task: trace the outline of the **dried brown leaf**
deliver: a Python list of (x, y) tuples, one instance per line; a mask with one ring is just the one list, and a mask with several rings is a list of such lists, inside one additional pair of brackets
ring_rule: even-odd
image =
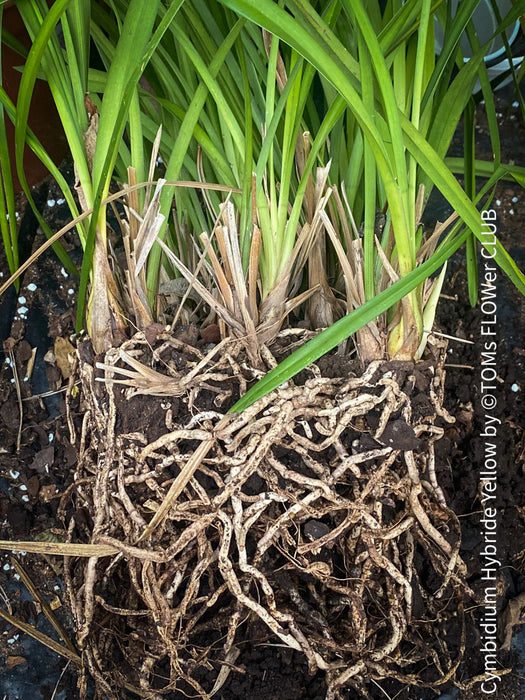
[(55, 339), (54, 348), (55, 361), (64, 379), (68, 379), (71, 374), (72, 362), (70, 361), (74, 359), (75, 348), (68, 339), (59, 336)]

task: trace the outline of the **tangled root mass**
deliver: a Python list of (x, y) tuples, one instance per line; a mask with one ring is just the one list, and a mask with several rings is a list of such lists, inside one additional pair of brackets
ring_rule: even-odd
[[(450, 418), (442, 406), (444, 374), (442, 348), (431, 362), (373, 362), (361, 376), (330, 377), (315, 364), (302, 373), (301, 383), (288, 383), (240, 414), (224, 414), (259, 372), (248, 366), (242, 347), (225, 344), (205, 357), (196, 349), (161, 332), (152, 347), (141, 333), (118, 349), (108, 351), (102, 370), (94, 368), (86, 349), (81, 350), (82, 403), (85, 411), (81, 426), (75, 399), (69, 399), (69, 421), (80, 455), (75, 482), (62, 499), (61, 510), (69, 524), (69, 541), (113, 544), (120, 552), (113, 557), (70, 560), (64, 577), (86, 671), (95, 679), (98, 692), (114, 698), (132, 694), (160, 698), (176, 691), (209, 698), (242, 663), (242, 640), (283, 644), (305, 655), (310, 672), (326, 671), (328, 698), (337, 698), (343, 687), (360, 688), (366, 679), (396, 678), (406, 684), (436, 686), (453, 677), (464, 649), (463, 602), (466, 592), (457, 517), (449, 510), (436, 478), (434, 447)], [(144, 537), (144, 532), (184, 472), (188, 477), (157, 526)], [(148, 428), (139, 418), (138, 404), (150, 406)], [(290, 330), (279, 337), (281, 348), (298, 340)], [(205, 444), (196, 468), (187, 466)], [(268, 350), (264, 355), (269, 367), (276, 362)]]

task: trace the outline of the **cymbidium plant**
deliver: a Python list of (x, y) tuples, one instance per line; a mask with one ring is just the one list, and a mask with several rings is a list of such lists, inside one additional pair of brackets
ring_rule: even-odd
[[(78, 662), (93, 675), (100, 695), (116, 698), (122, 687), (138, 695), (179, 692), (208, 698), (220, 690), (241, 654), (243, 624), (257, 618), (280, 643), (304, 654), (311, 672), (321, 669), (327, 678), (327, 699), (336, 700), (342, 687), (362, 688), (368, 679), (396, 678), (403, 684), (439, 686), (454, 676), (462, 656), (447, 649), (438, 619), (462, 637), (466, 569), (459, 555), (460, 526), (437, 482), (434, 443), (445, 431), (433, 418), (448, 419), (443, 407), (443, 344), (432, 361), (413, 367), (425, 350), (445, 272), (438, 272), (457, 249), (465, 245), (472, 303), (476, 297), (476, 249), (481, 230), (480, 211), (501, 176), (523, 177), (525, 170), (501, 165), (493, 99), (480, 46), (469, 22), (478, 2), (453, 3), (425, 0), (375, 2), (283, 0), (192, 0), (168, 3), (56, 1), (48, 12), (44, 0), (22, 0), (20, 7), (34, 41), (26, 62), (16, 111), (0, 93), (17, 127), (19, 152), (24, 136), (32, 83), (41, 69), (56, 99), (77, 170), (79, 203), (91, 222), (79, 232), (85, 250), (79, 309), (89, 281), (88, 325), (96, 353), (105, 351), (104, 363), (81, 351), (84, 415), (75, 482), (63, 497), (90, 514), (81, 530), (72, 517), (67, 544), (46, 545), (46, 552), (87, 557), (65, 580), (77, 626)], [(222, 332), (206, 353), (159, 324), (151, 324), (163, 288), (209, 305)], [(105, 202), (112, 178), (144, 185), (145, 192), (127, 187), (122, 239), (127, 261), (126, 282), (137, 277), (141, 292), (122, 294), (109, 266)], [(482, 167), (486, 181), (478, 191), (472, 139), (472, 92), (478, 80), (487, 106), (494, 161)], [(313, 362), (354, 334), (363, 373), (347, 363), (341, 377)], [(441, 191), (455, 213), (428, 233), (420, 223), (433, 186)], [(445, 156), (462, 114), (465, 126), (465, 159), (448, 163)], [(126, 399), (155, 400), (155, 426), (138, 422)], [(525, 278), (498, 243), (495, 260), (522, 292)], [(126, 314), (141, 331), (114, 348), (112, 333)], [(315, 336), (246, 391), (247, 385), (306, 335)], [(434, 22), (443, 25), (443, 49), (435, 56)], [(466, 31), (473, 55), (464, 63), (459, 46)], [(90, 32), (97, 50), (98, 69), (87, 62)], [(35, 543), (1, 543), (2, 548), (41, 551)], [(520, 0), (499, 27), (517, 20), (525, 4)], [(163, 177), (152, 182), (158, 155)], [(305, 368), (300, 382), (280, 385)], [(413, 593), (418, 590), (420, 610), (413, 614)], [(463, 171), (464, 189), (451, 169)], [(420, 570), (430, 561), (432, 578)], [(53, 32), (60, 18), (63, 38)], [(413, 409), (423, 397), (424, 413)]]
[[(74, 161), (81, 208), (96, 213), (79, 231), (85, 249), (78, 318), (82, 321), (88, 280), (91, 274), (87, 324), (99, 352), (111, 344), (112, 331), (123, 324), (119, 295), (108, 266), (105, 207), (100, 207), (114, 174), (123, 182), (131, 162), (139, 182), (147, 179), (147, 163), (160, 121), (163, 127), (159, 150), (168, 183), (178, 179), (214, 181), (233, 188), (228, 218), (230, 247), (222, 246), (217, 264), (227, 270), (227, 255), (235, 255), (236, 281), (248, 300), (239, 305), (223, 287), (222, 303), (236, 308), (239, 333), (247, 333), (246, 318), (261, 342), (270, 340), (293, 305), (287, 295), (293, 292), (298, 302), (323, 298), (325, 323), (330, 329), (264, 381), (270, 387), (357, 331), (361, 358), (365, 363), (377, 356), (419, 358), (432, 321), (440, 280), (428, 281), (456, 248), (466, 243), (472, 302), (475, 298), (475, 239), (481, 228), (475, 203), (505, 171), (501, 166), (491, 89), (483, 62), (484, 51), (468, 27), (477, 2), (462, 2), (452, 21), (451, 4), (423, 2), (372, 4), (333, 2), (325, 7), (299, 0), (283, 4), (244, 1), (159, 3), (149, 4), (114, 2), (112, 7), (75, 0), (56, 2), (50, 12), (42, 0), (26, 0), (18, 5), (34, 42), (25, 66), (16, 113), (17, 167), (23, 180), (21, 157), (32, 85), (38, 74), (47, 78), (59, 109)], [(468, 198), (444, 162), (450, 141), (478, 79), (486, 101), (495, 158), (485, 190)], [(177, 193), (177, 227), (201, 232), (209, 229), (219, 212), (220, 194), (210, 190), (206, 196), (208, 217), (197, 192), (189, 189)], [(427, 244), (419, 221), (433, 186), (438, 186), (462, 222)], [(146, 288), (152, 308), (160, 280), (179, 273), (156, 244), (149, 254)], [(329, 258), (340, 261), (334, 280), (346, 269), (346, 286), (335, 300), (327, 280), (328, 271), (313, 262), (326, 247), (325, 232), (330, 233)], [(522, 289), (523, 277), (500, 246), (495, 259)], [(166, 184), (160, 196), (160, 212), (169, 221), (175, 188)], [(186, 254), (171, 229), (159, 234), (175, 257)], [(472, 59), (463, 63), (458, 39), (467, 31), (472, 44)], [(90, 68), (90, 30), (105, 71)], [(439, 20), (445, 37), (439, 57), (435, 56), (434, 26)], [(302, 268), (308, 259), (316, 273), (305, 286)], [(327, 190), (314, 189), (315, 168), (327, 166), (319, 175)], [(379, 210), (387, 220), (378, 241), (375, 224)], [(521, 13), (518, 2), (503, 22), (510, 25)], [(315, 211), (313, 192), (331, 214)], [(469, 160), (465, 178), (472, 183), (474, 159)], [(78, 213), (66, 185), (61, 181), (73, 213)], [(334, 325), (342, 307), (351, 313)], [(60, 19), (62, 41), (54, 31)]]
[[(307, 2), (274, 3), (222, 2), (250, 23), (221, 11), (220, 5), (194, 2), (183, 5), (146, 70), (146, 82), (140, 94), (142, 132), (152, 140), (156, 118), (165, 125), (160, 147), (168, 181), (183, 175), (219, 181), (242, 189), (243, 195), (233, 196), (226, 225), (235, 247), (219, 245), (223, 260), (214, 259), (216, 269), (232, 256), (241, 288), (236, 293), (251, 302), (243, 311), (224, 287), (221, 296), (230, 312), (236, 307), (238, 333), (247, 335), (246, 318), (253, 329), (274, 314), (279, 329), (288, 292), (301, 283), (302, 272), (295, 262), (308, 208), (304, 192), (312, 192), (314, 168), (328, 164), (326, 182), (332, 217), (318, 211), (316, 225), (324, 229), (310, 240), (310, 268), (317, 244), (329, 231), (339, 264), (346, 272), (346, 285), (338, 304), (353, 312), (331, 327), (269, 375), (237, 408), (281, 382), (356, 331), (360, 356), (365, 363), (378, 357), (419, 358), (431, 328), (443, 275), (432, 281), (431, 277), (461, 245), (466, 245), (471, 301), (476, 299), (475, 240), (480, 234), (480, 217), (476, 208), (498, 178), (509, 172), (501, 166), (493, 98), (483, 60), (485, 49), (478, 44), (469, 23), (477, 2), (463, 2), (453, 18), (450, 3), (387, 3), (382, 13), (376, 5), (342, 2), (323, 7)], [(495, 160), (489, 167), (490, 179), (481, 192), (462, 190), (444, 159), (459, 120), (467, 110), (476, 81), (480, 82), (487, 107)], [(422, 232), (421, 217), (432, 188), (437, 185), (460, 219), (430, 238)], [(203, 230), (210, 225), (195, 194), (186, 193), (177, 208), (179, 219)], [(522, 290), (524, 278), (504, 250), (499, 245), (496, 260)], [(154, 290), (160, 270), (160, 248), (154, 248), (149, 262), (148, 287)], [(464, 63), (458, 41), (467, 31), (474, 56)], [(434, 26), (439, 20), (445, 36), (439, 57), (435, 55)], [(462, 164), (467, 182), (473, 182), (475, 161), (467, 156)], [(375, 224), (378, 211), (383, 211), (386, 221), (379, 241)], [(108, 64), (112, 61), (111, 44), (100, 39), (99, 44)], [(303, 162), (305, 176), (296, 180), (295, 155)], [(325, 271), (315, 290), (330, 294)], [(521, 7), (515, 6), (502, 25), (516, 21)], [(168, 214), (173, 189), (162, 197), (164, 214)], [(296, 278), (284, 282), (279, 270), (293, 271)], [(209, 209), (218, 214), (219, 202), (214, 196)], [(168, 232), (166, 241), (172, 252), (178, 252)], [(302, 300), (315, 293), (307, 284)], [(259, 339), (268, 341), (271, 336), (259, 330)], [(266, 29), (266, 42), (256, 25)], [(221, 239), (224, 221), (217, 228)]]

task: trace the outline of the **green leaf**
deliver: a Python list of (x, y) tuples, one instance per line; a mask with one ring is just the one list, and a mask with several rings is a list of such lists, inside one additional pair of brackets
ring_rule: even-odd
[[(448, 169), (443, 166), (442, 161), (428, 143), (413, 126), (408, 119), (403, 119), (403, 128), (407, 137), (409, 149), (427, 173), (431, 173), (438, 188), (470, 229), (483, 245), (484, 241), (481, 231), (481, 217), (474, 205), (459, 185), (457, 181)], [(497, 252), (494, 260), (508, 276), (522, 294), (525, 294), (525, 277), (517, 267), (515, 263), (498, 241)]]
[(112, 166), (115, 161), (120, 139), (124, 131), (131, 98), (148, 59), (147, 51), (160, 0), (151, 0), (147, 3), (137, 0), (130, 0), (121, 35), (108, 74), (105, 93), (102, 102), (92, 176), (95, 190), (100, 187), (107, 192)]
[[(476, 175), (474, 166), (475, 158), (475, 106), (474, 101), (471, 97), (464, 113), (464, 134), (465, 190), (470, 199), (474, 199), (476, 190)], [(475, 234), (471, 231), (467, 238), (466, 245), (466, 257), (469, 299), (472, 306), (475, 306), (478, 296), (478, 272), (476, 242)]]
[[(147, 62), (155, 50), (168, 26), (166, 22), (160, 25), (152, 38), (152, 31), (159, 7), (159, 0), (152, 0), (146, 4), (139, 0), (131, 0), (128, 5), (121, 33), (109, 71), (105, 91), (102, 102), (92, 174), (95, 197), (93, 205), (94, 210), (86, 243), (80, 281), (77, 312), (77, 330), (83, 326), (87, 286), (91, 267), (97, 226), (101, 226), (100, 233), (104, 241), (105, 231), (105, 219), (99, 219), (101, 202), (108, 191), (122, 136), (125, 128), (134, 91)], [(180, 7), (183, 0), (177, 0), (170, 9), (174, 14)]]

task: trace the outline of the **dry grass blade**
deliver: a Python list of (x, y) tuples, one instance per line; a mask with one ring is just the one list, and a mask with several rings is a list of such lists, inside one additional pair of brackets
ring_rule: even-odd
[[(170, 510), (174, 505), (178, 497), (189, 482), (216, 441), (215, 435), (211, 434), (209, 438), (202, 441), (174, 481), (169, 490), (161, 505), (139, 538), (139, 542), (144, 540), (151, 536), (157, 527), (163, 522)], [(216, 425), (216, 431), (224, 428), (230, 421), (230, 417), (226, 416)]]
[[(183, 390), (181, 387), (181, 381), (177, 379), (171, 379), (139, 362), (122, 350), (120, 350), (118, 357), (124, 362), (134, 369), (130, 370), (112, 365), (101, 363), (96, 364), (97, 368), (105, 370), (110, 376), (96, 378), (96, 381), (108, 383), (122, 384), (136, 389), (138, 393), (156, 395), (166, 395), (170, 396), (179, 395)], [(115, 379), (112, 375), (116, 373), (118, 375), (128, 377), (128, 379)]]
[(157, 160), (161, 141), (162, 133), (162, 124), (158, 129), (152, 148), (148, 176), (148, 184), (146, 188), (145, 199), (146, 204), (150, 200), (151, 185), (154, 181), (155, 168), (157, 167)]
[[(145, 328), (153, 322), (153, 318), (147, 302), (145, 270), (137, 270), (137, 247), (136, 243), (139, 232), (139, 218), (138, 214), (139, 200), (137, 191), (131, 191), (128, 196), (127, 221), (121, 219), (122, 237), (126, 260), (126, 268), (124, 272), (126, 279), (126, 284), (121, 294), (128, 304), (128, 313), (132, 308), (134, 315), (134, 321), (137, 328), (141, 329)], [(128, 182), (132, 187), (136, 182), (136, 176), (135, 169), (130, 167), (128, 171)], [(119, 213), (114, 206), (117, 218)]]
[[(353, 214), (352, 210), (349, 204), (344, 183), (341, 186), (342, 201), (337, 192), (335, 197), (341, 221), (346, 223), (346, 215), (347, 215), (351, 225), (353, 237), (355, 239), (359, 237), (359, 233)], [(348, 230), (347, 225), (344, 225), (343, 229), (347, 243), (353, 239)]]
[(157, 240), (163, 251), (171, 262), (176, 266), (179, 271), (201, 297), (224, 321), (228, 326), (234, 330), (242, 337), (245, 332), (242, 326), (239, 322), (229, 311), (224, 305), (219, 303), (213, 296), (184, 264), (166, 245), (163, 241), (157, 238)]
[(222, 665), (213, 688), (212, 689), (209, 694), (210, 698), (214, 696), (223, 686), (230, 674), (232, 669), (232, 666), (241, 653), (237, 647), (233, 647), (229, 652), (225, 660)]
[(36, 359), (38, 348), (34, 347), (31, 352), (31, 357), (29, 358), (24, 379), (24, 381), (28, 381), (32, 376)]
[[(308, 318), (313, 329), (329, 327), (337, 319), (338, 313), (337, 307), (338, 303), (328, 281), (327, 271), (326, 238), (324, 234), (324, 218), (332, 193), (332, 188), (326, 188), (330, 166), (329, 162), (325, 168), (318, 168), (314, 187), (311, 175), (309, 181), (305, 199), (308, 216), (308, 223), (312, 230), (312, 240), (308, 254), (308, 280), (310, 289), (316, 287), (318, 290), (309, 301), (308, 308)], [(309, 150), (305, 143), (305, 151)]]
[(91, 289), (87, 305), (87, 327), (96, 353), (104, 352), (110, 348), (114, 341), (114, 331), (119, 331), (124, 334), (126, 325), (124, 320), (125, 315), (122, 311), (121, 301), (116, 282), (108, 260), (107, 245), (97, 227), (94, 252), (91, 269)]
[(244, 327), (245, 340), (250, 358), (254, 363), (258, 363), (258, 344), (256, 334), (255, 321), (251, 311), (249, 299), (239, 246), (239, 239), (233, 205), (230, 201), (221, 206), (221, 211), (226, 225), (222, 229), (222, 238), (225, 255), (224, 260), (228, 261), (232, 277), (232, 283), (234, 291), (234, 296), (238, 306)]
[(31, 625), (28, 624), (21, 621), (0, 609), (0, 616), (11, 624), (40, 642), (53, 651), (75, 663), (81, 667), (82, 661), (79, 655), (68, 648), (63, 646), (51, 638), (41, 632)]
[(249, 261), (248, 276), (249, 308), (256, 325), (258, 325), (259, 320), (259, 316), (257, 304), (257, 291), (258, 269), (258, 265), (262, 244), (262, 237), (261, 230), (256, 224), (253, 227)]
[[(306, 261), (310, 255), (320, 236), (323, 229), (323, 221), (322, 214), (325, 210), (329, 202), (332, 195), (332, 188), (329, 188), (323, 195), (318, 197), (315, 201), (315, 210), (311, 221), (307, 222), (303, 225), (295, 243), (293, 251), (289, 261), (281, 274), (285, 274), (290, 275), (293, 265), (300, 270), (304, 268)], [(321, 181), (325, 181), (325, 168), (318, 168)], [(317, 194), (317, 185), (314, 193)]]
[[(280, 91), (282, 92), (286, 85), (288, 79), (285, 66), (280, 51), (277, 56), (276, 75), (276, 80)], [(273, 35), (265, 29), (263, 29), (263, 39), (266, 52), (269, 57), (270, 54), (272, 43), (275, 39), (274, 35)]]
[[(199, 237), (204, 245), (204, 250), (199, 249), (196, 239), (191, 235), (185, 245), (181, 242), (179, 233), (178, 250), (192, 249), (197, 258), (186, 261), (193, 272), (192, 282), (185, 277), (182, 278), (187, 285), (187, 289), (172, 322), (173, 328), (178, 321), (186, 298), (193, 295), (199, 303), (202, 299), (197, 291), (193, 289), (194, 281), (201, 273), (203, 269), (208, 273), (211, 281), (203, 285), (205, 289), (212, 286), (213, 275), (215, 274), (215, 282), (226, 306), (227, 310), (234, 314), (234, 302), (231, 289), (217, 258), (210, 239), (204, 231)], [(212, 231), (219, 232), (218, 225), (220, 217), (220, 212), (216, 216)], [(217, 312), (214, 306), (210, 306), (210, 313), (208, 317), (211, 322)], [(214, 215), (212, 206), (207, 200), (210, 215)], [(176, 283), (180, 280), (171, 280), (168, 284)], [(207, 261), (206, 256), (210, 256), (211, 266)], [(230, 200), (230, 192), (226, 199), (226, 203)], [(204, 177), (199, 173), (202, 179)], [(206, 194), (206, 190), (202, 191)]]
[(18, 453), (20, 452), (23, 420), (23, 407), (20, 382), (16, 363), (16, 359), (13, 350), (14, 341), (11, 338), (4, 342), (4, 350), (8, 352), (16, 390), (17, 400), (19, 411), (18, 430), (17, 434), (16, 451)]
[(459, 218), (457, 212), (453, 212), (446, 220), (444, 223), (437, 222), (434, 230), (430, 237), (422, 244), (417, 254), (417, 259), (418, 263), (424, 262), (427, 259), (432, 255), (442, 235), (450, 225)]
[(30, 552), (39, 554), (65, 556), (78, 557), (104, 557), (118, 554), (120, 550), (113, 546), (100, 544), (81, 544), (71, 543), (49, 542), (19, 541), (0, 540), (0, 550), (16, 552)]
[(222, 296), (225, 304), (229, 311), (233, 313), (234, 311), (234, 302), (231, 287), (215, 252), (211, 246), (211, 240), (206, 233), (201, 233), (200, 238), (206, 248), (204, 252), (209, 255), (213, 271), (215, 275), (217, 285)]
[[(344, 250), (340, 238), (336, 232), (332, 223), (326, 212), (322, 210), (321, 217), (335, 251), (344, 274), (343, 275), (346, 290), (346, 306), (348, 313), (365, 302), (362, 262), (362, 249), (361, 238), (349, 239), (348, 255)], [(359, 356), (363, 365), (368, 364), (369, 360), (380, 357), (384, 354), (384, 343), (380, 330), (381, 318), (357, 331), (357, 348)]]
[[(346, 289), (346, 300), (347, 312), (349, 312), (364, 302), (360, 297), (359, 293), (354, 281), (355, 275), (355, 271), (352, 267), (343, 247), (340, 238), (336, 232), (332, 223), (326, 212), (322, 211), (321, 216), (324, 225), (335, 251), (340, 265), (343, 271), (343, 276)], [(349, 250), (351, 250), (353, 241), (350, 238), (350, 246)]]
[(77, 653), (74, 645), (70, 639), (63, 625), (57, 618), (48, 602), (40, 593), (36, 587), (25, 569), (20, 562), (11, 556), (10, 560), (12, 565), (20, 577), (22, 581), (35, 600), (37, 600), (41, 607), (44, 614), (65, 643), (68, 648), (73, 654)]
[(135, 274), (139, 276), (144, 266), (152, 246), (156, 239), (163, 223), (165, 219), (159, 212), (160, 208), (160, 197), (166, 180), (158, 179), (153, 197), (147, 206), (147, 208), (138, 230), (136, 238), (133, 242), (134, 246), (135, 260)]
[(399, 280), (399, 274), (395, 270), (388, 259), (385, 253), (377, 236), (375, 236), (375, 242), (378, 254), (381, 260), (384, 269), (390, 278), (391, 282), (394, 283)]
[(415, 218), (414, 225), (416, 229), (420, 225), (425, 205), (425, 187), (422, 183), (419, 187), (416, 201), (415, 206)]
[(322, 288), (317, 284), (312, 287), (299, 294), (293, 298), (287, 301), (284, 305), (284, 311), (280, 319), (279, 324), (281, 326), (288, 315), (296, 308), (307, 301), (316, 293)]

